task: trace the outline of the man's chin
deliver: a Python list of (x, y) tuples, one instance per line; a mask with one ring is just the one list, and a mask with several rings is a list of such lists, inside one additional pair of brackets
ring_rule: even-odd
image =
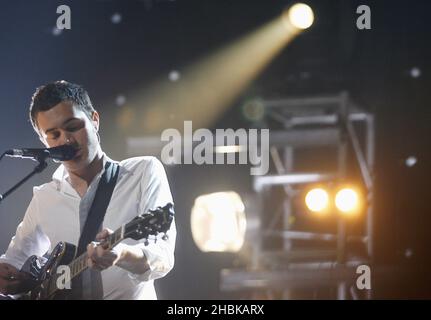
[(63, 163), (64, 165), (68, 170), (73, 172), (74, 171), (80, 170), (88, 166), (88, 163), (85, 161), (84, 160), (82, 156), (79, 155), (72, 159), (73, 160), (65, 161)]

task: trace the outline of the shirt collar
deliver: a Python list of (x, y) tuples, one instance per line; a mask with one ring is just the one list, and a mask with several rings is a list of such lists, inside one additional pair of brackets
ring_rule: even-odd
[[(52, 176), (52, 180), (56, 183), (59, 189), (62, 189), (62, 184), (63, 186), (64, 182), (68, 181), (69, 176), (68, 172), (63, 164), (61, 164), (55, 171)], [(101, 171), (97, 174), (95, 178), (102, 175), (105, 169), (105, 166), (107, 161), (114, 162), (120, 165), (121, 169), (121, 171), (130, 172), (125, 167), (121, 166), (121, 164), (117, 161), (115, 161), (111, 159), (104, 153), (102, 155), (103, 166)]]

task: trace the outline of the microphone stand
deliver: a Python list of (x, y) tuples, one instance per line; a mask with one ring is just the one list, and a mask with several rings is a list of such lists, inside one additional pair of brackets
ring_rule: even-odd
[[(33, 169), (33, 171), (26, 176), (15, 185), (3, 194), (0, 194), (0, 203), (9, 195), (34, 175), (41, 172), (47, 167), (46, 156), (42, 156), (37, 158), (34, 160), (38, 161), (38, 165)], [(4, 153), (1, 157), (0, 155), (0, 161), (1, 159), (5, 155)]]

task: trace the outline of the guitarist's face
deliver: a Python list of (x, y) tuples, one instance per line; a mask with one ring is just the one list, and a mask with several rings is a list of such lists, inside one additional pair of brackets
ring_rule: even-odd
[(66, 144), (70, 144), (79, 150), (73, 160), (63, 162), (68, 170), (73, 172), (85, 169), (95, 158), (97, 154), (101, 152), (100, 145), (97, 134), (99, 127), (99, 116), (96, 111), (89, 117), (82, 109), (74, 105), (70, 102), (62, 102), (49, 110), (38, 113), (36, 118), (41, 141), (48, 147), (54, 147)]

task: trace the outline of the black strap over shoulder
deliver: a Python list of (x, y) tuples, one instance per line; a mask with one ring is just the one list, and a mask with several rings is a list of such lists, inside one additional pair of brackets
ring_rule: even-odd
[[(96, 193), (85, 223), (78, 243), (77, 253), (76, 257), (85, 252), (88, 244), (95, 240), (96, 235), (101, 229), (105, 214), (112, 196), (118, 177), (120, 168), (118, 164), (113, 162), (108, 161), (105, 166), (105, 170), (100, 179)], [(72, 281), (72, 299), (103, 299), (103, 288), (100, 271), (92, 270), (88, 272), (91, 284), (83, 284), (83, 276), (82, 274)], [(83, 291), (87, 292), (91, 290), (91, 292), (86, 294)]]
[(87, 245), (93, 241), (99, 231), (101, 226), (114, 189), (116, 184), (119, 172), (119, 165), (116, 163), (107, 161), (105, 166), (105, 170), (101, 178), (91, 207), (89, 212), (83, 229), (78, 244), (77, 255), (79, 255), (86, 251)]

